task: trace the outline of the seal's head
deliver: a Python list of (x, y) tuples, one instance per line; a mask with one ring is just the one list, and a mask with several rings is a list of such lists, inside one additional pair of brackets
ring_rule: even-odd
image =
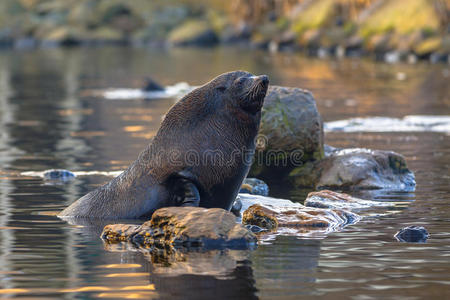
[(233, 72), (225, 73), (217, 77), (210, 82), (214, 87), (216, 93), (221, 94), (221, 98), (233, 106), (250, 114), (254, 114), (259, 113), (263, 105), (264, 98), (268, 89), (269, 81), (268, 77), (266, 75), (256, 76), (248, 72), (242, 71), (235, 71)]

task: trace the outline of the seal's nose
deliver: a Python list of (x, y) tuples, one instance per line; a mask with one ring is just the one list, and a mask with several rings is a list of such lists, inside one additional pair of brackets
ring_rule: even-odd
[(265, 86), (267, 86), (269, 84), (269, 80), (267, 75), (261, 75), (260, 77), (259, 75), (259, 79), (261, 83)]

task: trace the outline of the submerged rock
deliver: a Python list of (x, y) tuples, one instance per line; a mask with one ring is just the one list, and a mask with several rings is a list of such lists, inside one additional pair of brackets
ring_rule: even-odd
[(238, 248), (242, 249), (251, 247), (256, 245), (256, 238), (253, 233), (240, 224), (236, 223), (236, 217), (231, 213), (225, 210), (218, 208), (213, 208), (209, 209), (197, 207), (167, 207), (156, 210), (151, 219), (140, 226), (121, 224), (106, 225), (101, 236), (104, 240), (110, 243), (125, 241), (129, 241), (145, 247), (153, 246), (162, 247), (168, 246), (173, 247), (197, 247), (210, 249), (219, 248)]
[(360, 218), (357, 214), (347, 211), (339, 209), (326, 209), (306, 207), (304, 205), (287, 200), (246, 194), (239, 194), (243, 205), (243, 212), (242, 223), (246, 225), (258, 226), (263, 229), (274, 232), (277, 234), (284, 234), (300, 236), (308, 236), (335, 231), (340, 229), (347, 225), (354, 224), (358, 222)]
[(375, 201), (365, 200), (354, 197), (344, 193), (340, 193), (328, 190), (320, 190), (322, 191), (313, 192), (309, 193), (304, 203), (305, 206), (310, 207), (322, 208), (341, 209), (349, 209), (347, 210), (360, 209), (374, 207), (383, 207), (394, 206), (394, 203)]
[(279, 227), (303, 228), (335, 228), (354, 223), (360, 219), (356, 214), (342, 210), (324, 209), (312, 208), (304, 206), (285, 208), (269, 208), (258, 204), (255, 204), (251, 206), (244, 212), (242, 220), (243, 224), (255, 225), (270, 230), (275, 230)]
[(396, 241), (404, 242), (425, 243), (427, 240), (429, 236), (428, 232), (424, 227), (420, 226), (409, 226), (402, 229), (393, 236), (398, 240)]
[(361, 148), (339, 149), (329, 147), (324, 159), (305, 165), (293, 170), (290, 175), (296, 186), (311, 186), (317, 189), (384, 189), (400, 191), (415, 191), (415, 175), (408, 169), (404, 157), (392, 151), (373, 150)]
[(269, 188), (267, 184), (263, 181), (259, 179), (253, 178), (245, 178), (239, 192), (241, 193), (245, 193), (257, 195), (268, 196), (269, 192)]
[(53, 181), (59, 181), (64, 182), (72, 180), (77, 176), (72, 172), (64, 169), (49, 169), (51, 170), (44, 171), (43, 176), (44, 180)]
[(270, 86), (265, 101), (262, 113), (262, 117), (254, 163), (251, 172), (254, 175), (262, 174), (268, 177), (273, 176), (273, 170), (282, 169), (289, 170), (309, 160), (319, 159), (323, 157), (323, 134), (322, 121), (316, 106), (315, 100), (310, 92), (297, 88), (292, 88), (276, 86)]

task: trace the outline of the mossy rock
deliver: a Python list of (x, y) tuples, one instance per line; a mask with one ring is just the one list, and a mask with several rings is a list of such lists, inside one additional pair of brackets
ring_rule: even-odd
[(255, 159), (250, 171), (250, 176), (257, 177), (270, 182), (274, 178), (288, 178), (289, 173), (294, 169), (303, 166), (306, 162), (319, 160), (324, 157), (323, 140), (323, 129), (322, 120), (316, 106), (315, 100), (310, 92), (297, 88), (291, 88), (276, 86), (270, 86), (263, 105), (262, 117), (256, 148)]
[(365, 38), (367, 38), (375, 34), (384, 34), (390, 32), (395, 32), (401, 34), (409, 34), (417, 30), (425, 30), (437, 32), (440, 27), (439, 20), (439, 16), (437, 15), (432, 3), (427, 0), (410, 0), (406, 1), (390, 0), (386, 0), (381, 6), (376, 9), (374, 9), (372, 13), (360, 23), (359, 34)]
[(77, 44), (81, 42), (81, 38), (84, 34), (82, 29), (75, 27), (64, 26), (62, 27), (56, 27), (50, 30), (42, 36), (42, 40), (46, 41), (48, 43), (52, 43), (56, 45), (70, 45)]
[(168, 40), (170, 44), (177, 46), (183, 46), (194, 45), (205, 46), (217, 44), (218, 40), (217, 36), (210, 26), (206, 21), (194, 20), (190, 20), (177, 27), (169, 33)]
[(415, 47), (414, 48), (414, 52), (419, 56), (425, 56), (438, 51), (440, 50), (442, 43), (442, 38), (440, 37), (433, 37), (425, 40), (420, 43)]
[(327, 23), (331, 21), (333, 16), (335, 13), (335, 0), (316, 0), (310, 2), (307, 6), (296, 15), (292, 23), (292, 29), (296, 34), (301, 35), (308, 29), (315, 29), (324, 27)]
[(99, 27), (89, 32), (89, 39), (94, 40), (108, 42), (116, 42), (121, 41), (123, 37), (121, 33), (121, 32), (118, 31), (111, 28), (107, 26), (102, 26), (104, 27)]

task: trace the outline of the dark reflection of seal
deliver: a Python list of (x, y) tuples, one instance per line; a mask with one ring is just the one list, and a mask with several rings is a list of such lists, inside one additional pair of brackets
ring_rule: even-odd
[(251, 157), (255, 147), (255, 139), (259, 126), (263, 102), (268, 86), (268, 76), (254, 76), (248, 72), (236, 71), (220, 75), (208, 83), (196, 89), (184, 97), (170, 109), (154, 139), (128, 169), (108, 183), (86, 195), (61, 212), (59, 216), (110, 218), (132, 218), (147, 217), (160, 207), (173, 206), (188, 206), (219, 207), (229, 210), (249, 169)]

